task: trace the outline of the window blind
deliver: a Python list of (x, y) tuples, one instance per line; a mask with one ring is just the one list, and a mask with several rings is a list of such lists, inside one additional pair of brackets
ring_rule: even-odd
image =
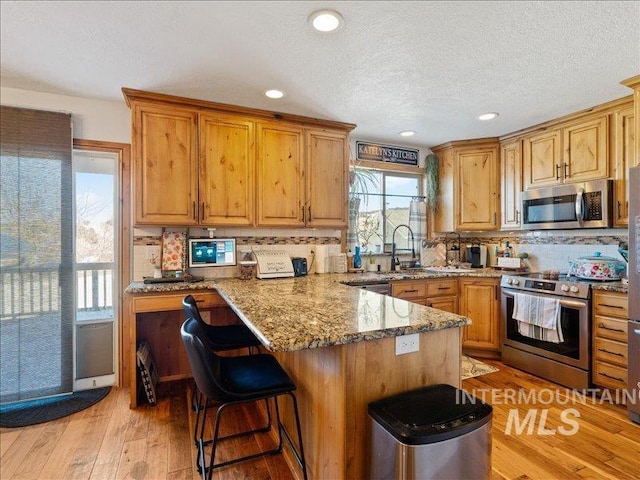
[(73, 301), (72, 172), (71, 168), (72, 148), (71, 118), (69, 114), (1, 106), (0, 111), (0, 337), (0, 404), (70, 392), (73, 384)]

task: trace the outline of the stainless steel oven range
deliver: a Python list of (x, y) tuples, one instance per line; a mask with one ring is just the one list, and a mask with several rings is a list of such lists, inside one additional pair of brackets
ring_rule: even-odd
[[(590, 285), (573, 277), (562, 276), (557, 280), (541, 278), (540, 274), (526, 274), (504, 275), (501, 280), (503, 329), (502, 334), (502, 359), (504, 363), (570, 388), (581, 389), (589, 389), (591, 364), (590, 343)], [(559, 322), (563, 338), (557, 343), (521, 335), (518, 328), (518, 321), (513, 318), (514, 306), (514, 297), (518, 294), (555, 299), (559, 301), (560, 309)]]

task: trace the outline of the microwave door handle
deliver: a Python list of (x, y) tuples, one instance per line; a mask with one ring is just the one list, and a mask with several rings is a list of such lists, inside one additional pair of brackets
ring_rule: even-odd
[(577, 220), (579, 225), (583, 227), (584, 221), (584, 188), (580, 188), (577, 193), (575, 201), (575, 211)]

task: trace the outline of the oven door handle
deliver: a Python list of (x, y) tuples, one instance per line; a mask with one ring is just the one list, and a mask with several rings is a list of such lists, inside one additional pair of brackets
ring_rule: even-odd
[(576, 195), (575, 204), (575, 211), (578, 224), (582, 227), (584, 224), (584, 211), (585, 213), (584, 204), (584, 195), (585, 191), (584, 188), (579, 188)]
[[(588, 302), (579, 301), (568, 299), (561, 298), (563, 299), (559, 299), (561, 308), (562, 307), (578, 309), (588, 306)], [(514, 298), (513, 292), (508, 292), (503, 289), (503, 295), (510, 298)], [(541, 295), (531, 295), (534, 296), (543, 296)], [(525, 292), (521, 293), (529, 294)]]

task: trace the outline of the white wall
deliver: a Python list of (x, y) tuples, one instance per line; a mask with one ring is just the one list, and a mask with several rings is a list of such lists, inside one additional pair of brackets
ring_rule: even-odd
[(123, 98), (119, 101), (107, 101), (38, 92), (4, 87), (0, 87), (0, 104), (4, 105), (53, 111), (67, 112), (72, 114), (73, 130), (74, 138), (89, 140), (94, 140), (127, 143), (131, 143), (131, 122), (130, 111)]

